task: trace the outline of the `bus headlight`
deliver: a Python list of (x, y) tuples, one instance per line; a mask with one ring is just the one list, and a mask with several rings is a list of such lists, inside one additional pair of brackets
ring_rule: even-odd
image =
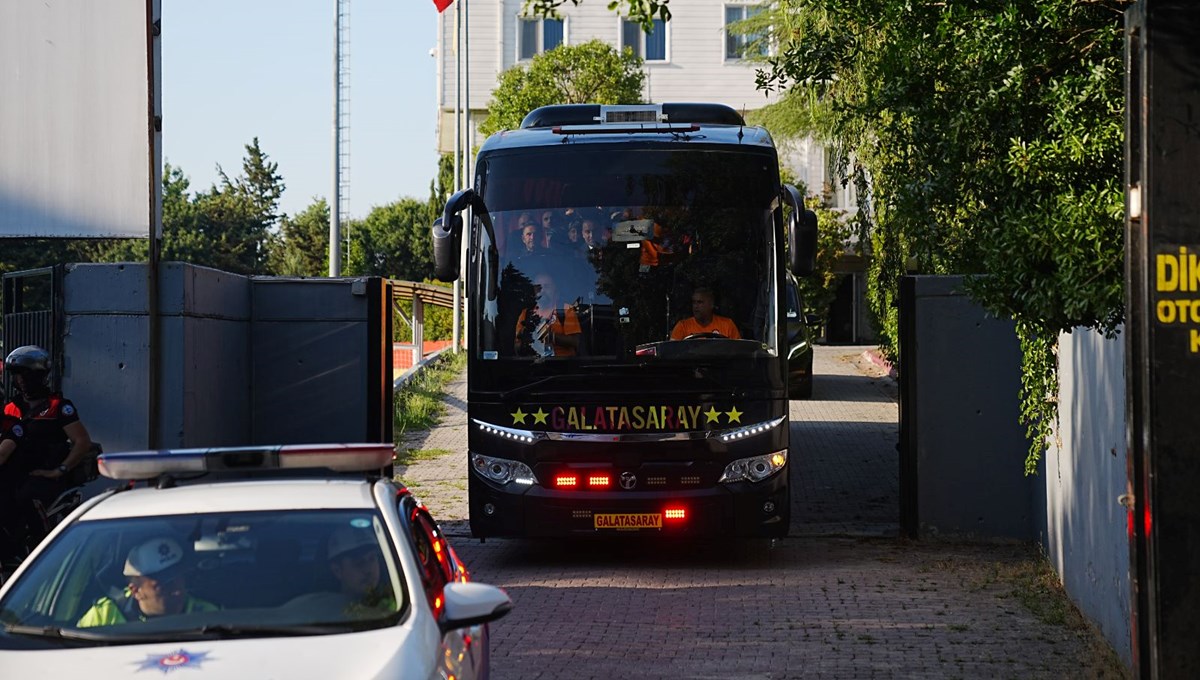
[(724, 483), (743, 481), (758, 482), (765, 480), (785, 467), (787, 460), (787, 451), (784, 450), (753, 457), (739, 459), (729, 463), (718, 481)]
[(537, 482), (531, 469), (522, 462), (487, 456), (476, 453), (471, 453), (471, 463), (474, 469), (483, 477), (499, 484), (507, 484), (511, 482), (524, 485), (531, 485)]

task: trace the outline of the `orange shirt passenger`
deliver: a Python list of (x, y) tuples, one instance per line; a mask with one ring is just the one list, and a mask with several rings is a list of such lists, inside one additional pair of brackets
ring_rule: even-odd
[(710, 289), (700, 287), (693, 292), (692, 299), (693, 317), (687, 318), (678, 322), (671, 331), (671, 340), (681, 340), (690, 335), (701, 333), (716, 333), (724, 337), (732, 339), (740, 339), (741, 335), (736, 326), (731, 319), (714, 313), (714, 294)]
[[(518, 350), (528, 347), (536, 356), (575, 356), (583, 333), (576, 311), (569, 305), (558, 309), (556, 292), (552, 281), (546, 275), (539, 275), (535, 280), (537, 295), (534, 308), (521, 311), (516, 324), (516, 346)], [(530, 317), (530, 312), (536, 315), (538, 322), (535, 328), (526, 328), (526, 322)]]

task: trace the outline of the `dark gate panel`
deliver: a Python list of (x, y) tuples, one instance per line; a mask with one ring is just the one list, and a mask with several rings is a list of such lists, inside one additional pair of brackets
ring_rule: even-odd
[(1031, 540), (1035, 535), (1033, 516), (1036, 478), (1024, 476), (1024, 459), (1029, 445), (1019, 421), (1020, 352), (1012, 321), (992, 318), (961, 290), (962, 277), (913, 276), (902, 279), (900, 315), (901, 346), (900, 465), (901, 529), (909, 536), (944, 534)]

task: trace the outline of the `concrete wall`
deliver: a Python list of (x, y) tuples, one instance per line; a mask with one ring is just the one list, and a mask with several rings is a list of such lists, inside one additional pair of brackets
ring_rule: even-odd
[(1108, 339), (1093, 331), (1080, 329), (1059, 337), (1059, 429), (1046, 454), (1044, 478), (1046, 505), (1043, 530), (1043, 545), (1069, 593), (1083, 612), (1096, 624), (1127, 665), (1132, 663), (1130, 620), (1131, 608), (1130, 558), (1126, 511), (1116, 501), (1126, 488), (1126, 465), (1124, 337)]
[[(246, 443), (250, 435), (249, 385), (247, 336), (250, 317), (249, 278), (180, 263), (165, 263), (160, 272), (160, 312), (162, 365), (159, 427), (163, 446), (207, 446)], [(144, 448), (148, 442), (149, 336), (147, 267), (143, 264), (70, 264), (63, 283), (65, 328), (63, 392), (76, 402), (92, 436), (109, 451)]]
[[(192, 447), (342, 441), (378, 441), (382, 413), (390, 413), (390, 393), (369, 386), (380, 381), (390, 384), (390, 372), (368, 358), (377, 345), (379, 356), (390, 356), (390, 337), (372, 337), (391, 325), (377, 317), (363, 279), (296, 279), (252, 278), (181, 263), (164, 263), (160, 271), (160, 387), (158, 423), (162, 447)], [(108, 451), (145, 449), (149, 444), (149, 334), (147, 265), (141, 264), (70, 264), (63, 282), (64, 350), (63, 392), (76, 403), (91, 435)]]

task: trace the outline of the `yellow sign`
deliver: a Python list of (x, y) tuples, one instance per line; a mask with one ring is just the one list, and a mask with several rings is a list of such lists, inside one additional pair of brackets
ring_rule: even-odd
[(1186, 326), (1188, 333), (1187, 347), (1192, 354), (1200, 353), (1200, 304), (1200, 298), (1186, 295), (1200, 293), (1200, 257), (1186, 246), (1180, 246), (1176, 252), (1160, 252), (1155, 255), (1155, 295), (1154, 314), (1159, 324), (1165, 326)]
[(660, 513), (639, 513), (601, 514), (594, 514), (594, 529), (662, 529), (662, 517)]

